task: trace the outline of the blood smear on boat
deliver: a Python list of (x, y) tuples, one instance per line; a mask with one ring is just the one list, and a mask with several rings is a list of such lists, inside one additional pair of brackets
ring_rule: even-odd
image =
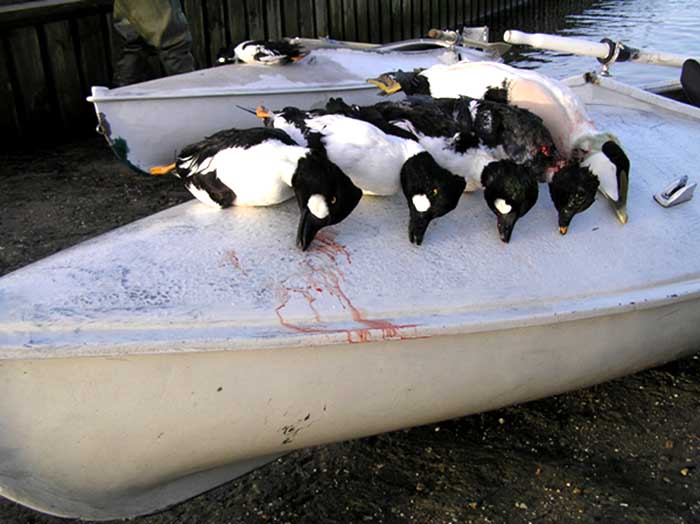
[[(275, 311), (281, 324), (288, 329), (302, 333), (317, 334), (325, 334), (346, 333), (348, 343), (358, 343), (380, 340), (415, 338), (415, 324), (398, 325), (384, 319), (369, 319), (356, 307), (343, 288), (346, 276), (340, 264), (352, 265), (352, 259), (350, 253), (346, 247), (335, 240), (335, 231), (325, 230), (316, 237), (314, 244), (304, 259), (299, 262), (299, 272), (284, 281), (278, 290), (280, 302)], [(349, 311), (353, 321), (365, 326), (361, 328), (340, 329), (324, 327), (321, 313), (318, 308), (317, 301), (331, 298), (344, 309)], [(295, 297), (305, 301), (317, 325), (310, 324), (301, 325), (288, 321), (284, 315), (284, 311)], [(301, 280), (300, 285), (291, 285), (292, 280)], [(404, 333), (406, 329), (413, 330), (413, 336)]]

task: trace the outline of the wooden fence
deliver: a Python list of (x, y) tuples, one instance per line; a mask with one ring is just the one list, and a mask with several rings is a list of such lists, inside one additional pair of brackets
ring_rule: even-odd
[[(96, 121), (91, 106), (85, 100), (92, 85), (111, 85), (114, 60), (118, 56), (120, 41), (112, 26), (112, 0), (66, 0), (16, 1), (0, 0), (0, 133), (14, 141), (39, 140), (92, 132)], [(523, 26), (525, 20), (539, 13), (547, 20), (568, 8), (567, 3), (548, 0), (208, 0), (182, 0), (193, 37), (193, 51), (198, 67), (209, 67), (221, 47), (249, 38), (275, 39), (284, 36), (329, 36), (336, 39), (376, 42), (384, 42), (424, 36), (431, 27), (452, 28), (462, 25)]]

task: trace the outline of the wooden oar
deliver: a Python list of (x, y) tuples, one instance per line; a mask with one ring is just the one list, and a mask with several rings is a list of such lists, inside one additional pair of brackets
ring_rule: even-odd
[(538, 33), (527, 33), (515, 30), (506, 30), (502, 39), (510, 44), (527, 45), (538, 48), (587, 56), (598, 58), (603, 65), (609, 65), (615, 62), (627, 61), (675, 67), (681, 67), (688, 57), (680, 55), (633, 48), (609, 39), (604, 39), (600, 42), (595, 42), (567, 37)]

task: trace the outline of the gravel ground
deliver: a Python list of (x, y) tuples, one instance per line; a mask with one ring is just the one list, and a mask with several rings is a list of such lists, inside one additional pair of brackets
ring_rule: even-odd
[[(436, 523), (513, 523), (626, 522), (655, 524), (700, 523), (700, 358), (698, 354), (680, 361), (587, 389), (505, 409), (373, 437), (297, 451), (243, 477), (155, 515), (133, 519), (136, 524), (298, 522), (308, 523), (401, 522)], [(99, 136), (56, 146), (0, 154), (0, 276), (75, 243), (188, 199), (188, 195), (173, 178), (136, 176), (116, 161)], [(0, 497), (0, 524), (74, 522), (37, 513)]]

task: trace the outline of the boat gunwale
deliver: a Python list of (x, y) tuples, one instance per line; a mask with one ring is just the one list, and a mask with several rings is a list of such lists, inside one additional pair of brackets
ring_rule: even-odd
[[(0, 360), (24, 360), (66, 358), (130, 356), (252, 350), (269, 350), (299, 347), (314, 347), (361, 343), (374, 343), (431, 338), (441, 336), (458, 336), (515, 329), (525, 329), (612, 316), (658, 308), (673, 304), (700, 300), (700, 274), (694, 274), (682, 279), (664, 281), (648, 287), (636, 287), (621, 292), (617, 290), (596, 296), (570, 297), (550, 302), (535, 299), (511, 304), (492, 304), (488, 308), (472, 305), (461, 308), (449, 308), (450, 312), (418, 312), (415, 317), (367, 317), (368, 322), (386, 322), (388, 327), (372, 327), (346, 318), (321, 324), (293, 324), (294, 319), (286, 319), (300, 331), (288, 327), (286, 332), (279, 332), (286, 327), (276, 320), (255, 322), (249, 320), (210, 322), (197, 333), (197, 323), (148, 323), (146, 329), (135, 328), (138, 324), (78, 323), (59, 328), (46, 325), (34, 325), (32, 330), (22, 329), (21, 323), (9, 324), (19, 328), (14, 333), (32, 339), (32, 332), (60, 334), (70, 332), (107, 339), (111, 333), (130, 331), (134, 333), (190, 331), (190, 337), (208, 333), (209, 340), (204, 344), (193, 343), (190, 338), (132, 341), (109, 344), (109, 350), (103, 342), (89, 344), (95, 349), (87, 352), (84, 347), (73, 344), (60, 345), (54, 340), (32, 346), (28, 344), (0, 347)], [(246, 326), (253, 332), (232, 338), (231, 330), (239, 331)], [(484, 311), (499, 314), (498, 318), (484, 319)], [(428, 318), (428, 322), (410, 324), (417, 317)], [(54, 348), (50, 353), (45, 350), (46, 345)], [(213, 332), (218, 330), (224, 331), (216, 336)]]
[[(260, 96), (259, 92), (220, 88), (190, 88), (166, 93), (160, 92), (126, 95), (103, 95), (110, 90), (101, 86), (94, 86), (93, 89), (107, 89), (107, 91), (100, 91), (100, 94), (93, 94), (85, 99), (91, 103), (105, 103), (127, 101), (141, 101), (196, 98), (225, 97), (234, 96)], [(335, 84), (307, 86), (293, 88), (289, 87), (282, 89), (270, 89), (265, 92), (265, 96), (292, 95), (307, 93), (338, 91), (376, 90), (375, 86), (363, 82), (350, 84)]]
[[(108, 94), (115, 90), (102, 86), (91, 86), (91, 94), (86, 100), (91, 103), (116, 102), (122, 101), (220, 97), (225, 96), (259, 96), (261, 92), (248, 90), (238, 86), (234, 88), (224, 87), (211, 88), (201, 87), (183, 88), (166, 92), (160, 91), (138, 94), (112, 95)], [(347, 50), (371, 55), (389, 57), (396, 54), (407, 56), (428, 56), (448, 50), (453, 50), (459, 53), (472, 53), (476, 50), (468, 46), (449, 44), (439, 40), (413, 39), (381, 45), (381, 49), (370, 48), (364, 49), (349, 47), (345, 45), (353, 42), (335, 41), (339, 45), (330, 45), (324, 39), (305, 39), (309, 41), (318, 41), (320, 50)], [(365, 81), (359, 82), (316, 84), (301, 86), (288, 86), (280, 88), (265, 88), (265, 95), (281, 95), (310, 93), (345, 90), (353, 91), (365, 89), (376, 90), (376, 86), (370, 85)], [(386, 47), (392, 45), (405, 45), (417, 43), (433, 43), (436, 47), (423, 49), (411, 49), (403, 51), (400, 47), (392, 48)], [(274, 71), (274, 67), (268, 66), (261, 66), (267, 69)]]
[[(595, 71), (568, 77), (561, 81), (572, 88), (583, 87), (587, 84), (628, 97), (636, 101), (654, 106), (673, 113), (700, 120), (700, 108), (665, 97), (661, 93), (672, 83), (652, 84), (644, 88), (633, 86), (608, 77), (598, 75)], [(583, 102), (587, 105), (608, 105), (613, 106), (618, 105), (612, 102), (590, 100)]]

